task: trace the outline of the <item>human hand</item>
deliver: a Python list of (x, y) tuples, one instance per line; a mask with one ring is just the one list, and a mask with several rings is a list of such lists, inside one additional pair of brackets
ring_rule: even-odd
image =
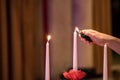
[(84, 42), (88, 43), (89, 44), (96, 44), (100, 46), (102, 46), (110, 40), (112, 39), (112, 36), (99, 32), (91, 29), (87, 29), (83, 30), (79, 33), (84, 34), (90, 37), (92, 41), (93, 42), (90, 42), (85, 39), (80, 35), (79, 35), (81, 40)]

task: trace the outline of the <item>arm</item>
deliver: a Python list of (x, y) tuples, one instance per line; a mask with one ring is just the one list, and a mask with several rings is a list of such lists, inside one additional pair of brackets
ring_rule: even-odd
[(117, 38), (110, 35), (109, 35), (102, 33), (99, 32), (91, 29), (85, 29), (87, 30), (82, 30), (81, 33), (83, 33), (91, 38), (93, 42), (89, 42), (85, 40), (85, 39), (80, 36), (80, 37), (82, 41), (92, 44), (90, 43), (95, 44), (96, 44), (100, 46), (104, 46), (105, 43), (108, 43), (108, 47), (110, 48), (119, 54), (120, 54), (120, 39)]
[(112, 49), (119, 54), (120, 54), (120, 39), (119, 39), (115, 37), (114, 36), (111, 40), (107, 41), (108, 43), (108, 47)]

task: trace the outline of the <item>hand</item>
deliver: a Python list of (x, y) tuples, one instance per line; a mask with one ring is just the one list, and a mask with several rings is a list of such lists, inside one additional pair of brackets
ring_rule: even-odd
[(112, 39), (112, 36), (102, 33), (99, 32), (91, 29), (86, 29), (84, 30), (83, 30), (79, 33), (82, 33), (88, 36), (92, 39), (93, 42), (90, 42), (85, 39), (80, 36), (82, 35), (79, 35), (82, 41), (83, 41), (89, 44), (96, 44), (102, 46), (106, 43), (107, 43), (107, 41)]
[(120, 48), (119, 50), (120, 46), (120, 39), (107, 34), (102, 33), (91, 29), (85, 29), (87, 30), (83, 30), (79, 33), (82, 33), (90, 37), (92, 41), (93, 42), (90, 42), (85, 39), (80, 36), (82, 35), (79, 35), (82, 41), (87, 42), (89, 44), (96, 44), (100, 46), (104, 46), (105, 43), (107, 43), (107, 46), (119, 54), (120, 54)]

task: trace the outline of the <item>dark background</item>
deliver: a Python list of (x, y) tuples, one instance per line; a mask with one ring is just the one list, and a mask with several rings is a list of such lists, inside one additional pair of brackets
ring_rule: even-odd
[[(112, 7), (111, 5), (112, 11), (112, 35), (116, 37), (120, 38), (120, 0), (113, 0), (111, 1)], [(120, 61), (120, 56), (117, 54), (115, 54), (114, 50), (112, 56), (113, 54), (113, 64), (120, 64), (119, 59)]]

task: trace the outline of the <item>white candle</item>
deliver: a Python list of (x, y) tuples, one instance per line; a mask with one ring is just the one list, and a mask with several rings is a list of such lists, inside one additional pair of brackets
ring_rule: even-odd
[(77, 55), (77, 33), (75, 28), (73, 36), (73, 70), (77, 70), (78, 68)]
[(51, 38), (50, 34), (49, 36), (48, 34), (47, 39), (48, 39), (46, 45), (46, 57), (45, 70), (45, 80), (50, 80), (50, 67), (49, 54), (49, 41)]
[(108, 80), (108, 72), (107, 59), (107, 44), (105, 42), (104, 49), (104, 54), (103, 67), (103, 80)]

